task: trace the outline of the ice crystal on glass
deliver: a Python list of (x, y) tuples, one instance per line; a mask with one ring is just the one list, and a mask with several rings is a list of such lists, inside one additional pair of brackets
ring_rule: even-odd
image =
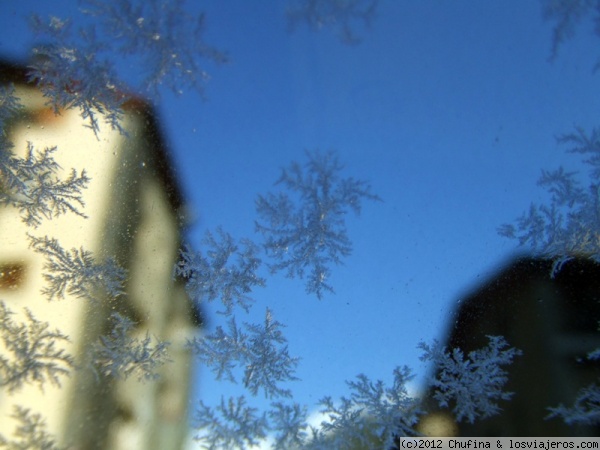
[(202, 431), (193, 438), (205, 449), (211, 450), (224, 449), (243, 449), (255, 445), (265, 438), (267, 430), (267, 422), (264, 414), (259, 415), (256, 408), (248, 407), (244, 397), (230, 398), (226, 402), (222, 397), (220, 405), (213, 409), (207, 406), (201, 401), (195, 416), (195, 428)]
[(33, 413), (28, 409), (19, 406), (15, 406), (12, 416), (17, 422), (16, 430), (12, 433), (13, 439), (9, 441), (0, 433), (0, 448), (5, 448), (9, 450), (23, 450), (27, 449), (46, 450), (62, 450), (56, 443), (54, 437), (46, 431), (46, 423), (43, 417), (39, 414)]
[(160, 0), (156, 1), (122, 0), (109, 2), (94, 0), (84, 0), (83, 5), (83, 12), (98, 19), (103, 42), (110, 43), (113, 50), (138, 61), (141, 72), (145, 77), (141, 84), (142, 89), (156, 95), (159, 86), (163, 84), (176, 93), (181, 93), (187, 87), (202, 93), (204, 84), (210, 77), (207, 71), (199, 62), (205, 60), (220, 63), (227, 61), (227, 56), (222, 52), (207, 44), (204, 38), (205, 22), (205, 14), (199, 13), (194, 15), (186, 11), (184, 0)]
[(333, 29), (338, 35), (341, 41), (346, 44), (358, 44), (361, 40), (355, 29), (361, 25), (365, 28), (369, 28), (376, 12), (379, 0), (295, 0), (289, 3), (287, 13), (289, 23), (292, 28), (303, 22), (317, 31), (326, 28)]
[(207, 231), (204, 241), (205, 252), (196, 252), (186, 246), (180, 252), (180, 257), (174, 269), (174, 275), (179, 276), (186, 280), (186, 289), (191, 298), (198, 302), (220, 299), (225, 307), (225, 313), (230, 315), (235, 305), (239, 305), (247, 311), (252, 303), (252, 298), (248, 295), (254, 287), (264, 286), (265, 280), (256, 274), (262, 262), (258, 257), (258, 247), (249, 240), (243, 240), (237, 245), (231, 235), (218, 228), (216, 235)]
[(281, 331), (282, 324), (273, 319), (271, 311), (267, 308), (264, 324), (251, 324), (245, 323), (245, 330), (238, 327), (234, 317), (229, 319), (227, 332), (219, 325), (215, 332), (190, 340), (190, 345), (200, 360), (209, 366), (219, 379), (225, 378), (233, 382), (238, 381), (233, 371), (236, 367), (244, 369), (243, 384), (254, 396), (262, 389), (266, 397), (291, 396), (291, 392), (281, 387), (280, 383), (295, 380), (295, 370), (298, 363), (298, 358), (290, 357), (287, 346), (287, 340)]
[(328, 283), (331, 264), (342, 264), (342, 258), (349, 256), (352, 250), (352, 245), (346, 230), (346, 216), (350, 210), (357, 214), (361, 212), (361, 203), (362, 199), (379, 200), (377, 196), (371, 193), (369, 184), (350, 177), (342, 179), (341, 174), (343, 166), (334, 152), (307, 152), (308, 162), (303, 166), (295, 162), (288, 168), (283, 170), (277, 184), (282, 186), (282, 191), (259, 196), (256, 202), (256, 208), (260, 219), (256, 224), (256, 228), (264, 237), (264, 249), (276, 262), (270, 265), (272, 272), (285, 271), (288, 277), (307, 278), (306, 291), (322, 298), (324, 291), (333, 291), (333, 287)]
[(72, 357), (60, 346), (69, 341), (68, 337), (59, 331), (50, 329), (49, 323), (37, 320), (29, 310), (25, 309), (26, 322), (18, 322), (12, 317), (14, 313), (0, 300), (0, 351), (0, 387), (6, 387), (8, 391), (12, 392), (27, 384), (36, 384), (42, 389), (46, 381), (60, 387), (60, 378), (69, 375), (74, 364)]
[(79, 175), (74, 168), (66, 179), (61, 179), (56, 175), (61, 168), (51, 155), (57, 151), (57, 147), (47, 148), (42, 151), (35, 151), (32, 144), (28, 143), (27, 154), (24, 159), (9, 155), (0, 169), (6, 177), (6, 185), (0, 193), (0, 202), (13, 206), (21, 212), (22, 219), (28, 226), (37, 227), (42, 223), (43, 218), (50, 219), (70, 212), (82, 217), (86, 217), (81, 210), (85, 205), (82, 196), (82, 190), (86, 188), (90, 180), (83, 169)]
[(66, 293), (81, 298), (92, 300), (99, 300), (101, 295), (106, 294), (112, 297), (117, 297), (124, 293), (124, 285), (127, 274), (125, 270), (117, 264), (115, 260), (110, 258), (106, 259), (104, 263), (98, 264), (90, 251), (73, 248), (69, 251), (65, 250), (56, 239), (52, 239), (47, 237), (39, 238), (29, 235), (30, 244), (33, 249), (46, 257), (44, 277), (49, 284), (41, 291), (51, 300), (64, 298)]
[(504, 338), (500, 336), (488, 336), (489, 343), (487, 347), (470, 352), (466, 357), (460, 348), (455, 348), (448, 351), (436, 342), (431, 346), (425, 343), (418, 344), (424, 353), (421, 358), (424, 361), (431, 361), (435, 363), (436, 374), (430, 381), (431, 385), (435, 391), (433, 397), (441, 407), (451, 407), (458, 421), (465, 420), (472, 424), (476, 419), (481, 419), (498, 414), (501, 410), (497, 403), (498, 400), (509, 400), (514, 393), (502, 391), (504, 386), (508, 379), (508, 372), (502, 367), (512, 363), (513, 359), (522, 354), (520, 350), (510, 347)]
[(124, 132), (121, 122), (123, 117), (123, 104), (127, 98), (117, 81), (113, 66), (109, 61), (101, 59), (99, 55), (104, 46), (96, 41), (93, 29), (79, 29), (77, 34), (71, 31), (71, 21), (52, 17), (46, 20), (34, 14), (31, 20), (32, 28), (48, 43), (34, 47), (34, 59), (30, 66), (28, 77), (41, 90), (56, 114), (60, 114), (62, 109), (78, 108), (83, 119), (87, 120), (87, 125), (97, 135), (100, 130), (99, 117), (112, 128)]
[(92, 367), (97, 374), (117, 378), (126, 379), (131, 376), (136, 376), (139, 381), (155, 379), (159, 377), (157, 370), (169, 360), (167, 353), (168, 342), (154, 342), (148, 333), (141, 339), (132, 335), (135, 329), (134, 323), (126, 317), (118, 313), (111, 314), (112, 329), (111, 334), (100, 336), (92, 348)]

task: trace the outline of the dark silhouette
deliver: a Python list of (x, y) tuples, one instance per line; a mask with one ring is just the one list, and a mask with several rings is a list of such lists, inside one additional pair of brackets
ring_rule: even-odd
[[(510, 345), (523, 351), (507, 369), (509, 377), (505, 390), (515, 393), (510, 401), (501, 402), (502, 411), (499, 415), (470, 424), (464, 422), (453, 425), (459, 436), (590, 436), (600, 433), (600, 427), (575, 425), (570, 427), (560, 418), (548, 418), (549, 408), (560, 405), (571, 406), (581, 389), (597, 381), (600, 373), (597, 361), (590, 360), (586, 355), (600, 347), (600, 334), (597, 329), (600, 318), (600, 264), (587, 259), (575, 259), (568, 261), (552, 278), (553, 260), (522, 258), (510, 264), (461, 301), (460, 306), (450, 322), (451, 327), (445, 348), (460, 348), (465, 354), (486, 346), (490, 335), (503, 335)], [(434, 414), (450, 414), (451, 409), (440, 409), (429, 391), (425, 399), (426, 410), (433, 412), (421, 419), (421, 426)]]

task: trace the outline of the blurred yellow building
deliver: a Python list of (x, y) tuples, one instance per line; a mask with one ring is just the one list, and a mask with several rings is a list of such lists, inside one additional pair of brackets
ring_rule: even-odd
[[(44, 416), (49, 432), (55, 436), (59, 445), (67, 449), (166, 450), (182, 448), (187, 430), (187, 408), (190, 385), (191, 353), (185, 346), (186, 338), (193, 337), (199, 321), (181, 281), (173, 280), (172, 272), (181, 241), (183, 202), (170, 160), (151, 108), (140, 100), (129, 101), (124, 109), (123, 127), (127, 132), (127, 137), (103, 124), (97, 138), (76, 109), (62, 110), (58, 116), (47, 105), (40, 91), (25, 82), (25, 69), (6, 63), (0, 65), (0, 81), (4, 84), (13, 83), (25, 109), (8, 129), (15, 154), (24, 158), (29, 142), (38, 150), (56, 146), (55, 158), (61, 167), (61, 177), (68, 177), (70, 169), (85, 170), (91, 180), (83, 195), (87, 218), (66, 214), (42, 222), (38, 228), (26, 227), (17, 209), (10, 206), (0, 207), (0, 299), (22, 319), (25, 308), (29, 308), (35, 317), (71, 337), (66, 349), (80, 365), (100, 335), (111, 333), (110, 313), (119, 312), (136, 322), (135, 335), (143, 339), (147, 334), (157, 340), (170, 342), (169, 353), (170, 362), (161, 367), (157, 381), (140, 382), (134, 376), (124, 381), (103, 377), (98, 378), (84, 365), (73, 370), (70, 377), (61, 377), (61, 388), (45, 383), (42, 391), (36, 386), (26, 386), (11, 393), (0, 389), (0, 434), (10, 440), (17, 423), (11, 417), (14, 405), (20, 405)], [(93, 302), (69, 295), (51, 302), (40, 292), (46, 283), (43, 277), (45, 258), (30, 248), (27, 233), (37, 237), (56, 238), (64, 249), (85, 248), (101, 261), (107, 257), (114, 257), (128, 272), (125, 295), (111, 301)]]

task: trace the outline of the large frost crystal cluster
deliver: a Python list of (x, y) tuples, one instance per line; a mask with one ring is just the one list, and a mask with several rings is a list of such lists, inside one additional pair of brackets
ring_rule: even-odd
[(512, 393), (503, 391), (504, 384), (508, 381), (507, 372), (501, 367), (511, 364), (515, 356), (520, 356), (522, 351), (508, 347), (506, 340), (500, 336), (488, 336), (489, 345), (482, 349), (470, 352), (466, 358), (464, 354), (458, 347), (447, 351), (436, 342), (431, 346), (423, 342), (418, 346), (423, 350), (422, 361), (434, 361), (437, 373), (430, 382), (435, 391), (434, 398), (442, 408), (452, 406), (454, 415), (458, 421), (466, 420), (471, 424), (477, 419), (481, 419), (498, 414), (501, 410), (496, 401), (501, 400), (508, 400), (512, 397)]
[(126, 317), (118, 313), (113, 313), (111, 317), (112, 327), (110, 334), (99, 337), (93, 346), (91, 365), (97, 376), (101, 375), (113, 377), (119, 379), (126, 379), (131, 376), (136, 376), (139, 381), (146, 380), (154, 380), (160, 378), (156, 370), (169, 361), (167, 350), (169, 342), (158, 342), (154, 343), (148, 332), (143, 339), (131, 335), (135, 327), (134, 323)]
[(204, 28), (204, 14), (193, 16), (185, 12), (184, 0), (165, 0), (161, 1), (123, 0), (112, 2), (85, 0), (81, 9), (82, 15), (94, 18), (98, 22), (72, 30), (72, 21), (55, 17), (45, 18), (34, 15), (31, 19), (32, 29), (47, 43), (34, 47), (35, 56), (29, 75), (30, 80), (35, 81), (57, 113), (62, 109), (77, 108), (90, 127), (96, 134), (100, 128), (99, 117), (112, 128), (124, 132), (121, 126), (123, 106), (129, 98), (124, 88), (118, 81), (115, 61), (118, 54), (129, 62), (134, 60), (139, 72), (146, 76), (142, 81), (137, 80), (136, 87), (156, 97), (159, 89), (163, 85), (180, 94), (186, 86), (202, 94), (204, 83), (210, 78), (208, 73), (198, 62), (205, 60), (222, 63), (228, 60), (223, 53), (205, 43), (203, 36)]
[(320, 441), (327, 444), (332, 448), (345, 448), (348, 442), (354, 443), (360, 448), (372, 448), (373, 436), (383, 449), (390, 448), (398, 436), (413, 436), (417, 433), (413, 429), (423, 411), (418, 407), (418, 399), (409, 396), (406, 385), (413, 377), (410, 369), (405, 366), (394, 369), (394, 379), (391, 387), (386, 387), (381, 380), (373, 381), (363, 374), (357, 375), (357, 381), (346, 382), (352, 392), (350, 398), (342, 397), (340, 402), (335, 402), (329, 397), (325, 397), (319, 402), (323, 408), (321, 412), (327, 416), (329, 420), (322, 423), (320, 430), (313, 430), (313, 439), (315, 443)]
[(281, 332), (282, 324), (273, 319), (271, 311), (267, 308), (264, 325), (250, 324), (245, 324), (246, 332), (238, 327), (233, 317), (229, 320), (227, 332), (220, 325), (216, 331), (200, 338), (196, 338), (189, 343), (200, 359), (210, 367), (220, 380), (224, 377), (233, 382), (237, 382), (233, 370), (237, 367), (244, 369), (243, 382), (244, 386), (255, 396), (262, 389), (266, 397), (291, 397), (291, 392), (278, 386), (278, 383), (295, 380), (294, 372), (299, 359), (290, 356), (287, 347), (287, 340)]
[(498, 230), (501, 235), (518, 240), (520, 245), (525, 246), (541, 256), (556, 259), (555, 270), (559, 269), (561, 264), (571, 257), (582, 255), (600, 262), (600, 133), (596, 128), (589, 134), (577, 127), (576, 132), (559, 137), (557, 141), (570, 145), (569, 152), (585, 155), (584, 163), (591, 166), (589, 186), (582, 186), (575, 172), (567, 172), (561, 167), (554, 171), (543, 171), (538, 183), (550, 193), (550, 203), (541, 205), (531, 204), (530, 209), (518, 219), (516, 225), (505, 224)]
[(341, 178), (340, 173), (343, 167), (334, 152), (307, 152), (308, 160), (304, 167), (295, 162), (288, 168), (283, 170), (277, 183), (285, 189), (277, 194), (270, 193), (265, 196), (259, 196), (256, 202), (257, 212), (261, 220), (256, 223), (256, 228), (265, 238), (264, 247), (268, 255), (277, 261), (269, 266), (272, 272), (285, 271), (288, 277), (306, 278), (306, 293), (315, 293), (320, 300), (325, 291), (334, 291), (328, 280), (331, 264), (342, 264), (342, 258), (351, 254), (352, 246), (347, 234), (345, 217), (350, 209), (359, 215), (362, 199), (379, 200), (377, 196), (370, 192), (370, 186), (364, 182), (350, 178)]
[(185, 0), (158, 0), (154, 1), (132, 0), (125, 0), (109, 2), (98, 0), (84, 0), (84, 13), (98, 18), (100, 25), (100, 36), (104, 45), (110, 44), (111, 51), (115, 50), (125, 56), (138, 59), (145, 77), (141, 84), (142, 88), (154, 96), (158, 94), (158, 88), (163, 84), (177, 94), (183, 93), (184, 88), (188, 87), (202, 93), (204, 84), (210, 77), (206, 70), (198, 62), (202, 60), (211, 60), (218, 63), (226, 62), (227, 58), (225, 54), (205, 43), (204, 38), (205, 19), (204, 14), (190, 15), (184, 7)]
[(124, 294), (124, 286), (127, 275), (126, 270), (121, 267), (111, 258), (107, 259), (103, 264), (98, 264), (95, 260), (92, 253), (82, 248), (78, 249), (74, 248), (69, 251), (64, 250), (58, 241), (47, 237), (39, 238), (29, 235), (30, 245), (36, 252), (45, 255), (47, 261), (44, 266), (45, 271), (44, 276), (49, 285), (41, 291), (51, 300), (64, 298), (66, 293), (77, 297), (95, 301), (103, 294), (107, 294), (114, 298)]
[(12, 121), (18, 118), (21, 109), (19, 101), (12, 86), (0, 87), (0, 205), (7, 205), (17, 208), (21, 213), (23, 221), (30, 227), (36, 227), (40, 225), (43, 219), (50, 219), (69, 212), (85, 217), (81, 210), (85, 206), (82, 197), (82, 192), (90, 182), (84, 169), (79, 175), (76, 170), (72, 169), (69, 178), (62, 180), (57, 175), (60, 167), (53, 157), (56, 147), (43, 149), (43, 151), (35, 150), (31, 143), (27, 143), (27, 152), (24, 158), (15, 156), (12, 152), (12, 144), (8, 138), (8, 130)]
[(180, 257), (174, 269), (174, 275), (185, 279), (187, 292), (194, 301), (198, 303), (220, 299), (225, 307), (224, 314), (231, 314), (236, 305), (248, 311), (252, 303), (252, 298), (248, 295), (254, 287), (263, 287), (266, 281), (256, 274), (262, 262), (258, 257), (258, 247), (249, 240), (245, 239), (237, 245), (232, 236), (219, 228), (216, 236), (208, 230), (202, 243), (206, 246), (205, 255), (200, 252), (195, 252), (187, 246), (180, 251)]
[(19, 322), (13, 319), (14, 312), (9, 309), (4, 302), (0, 300), (0, 351), (0, 387), (4, 387), (10, 392), (17, 390), (25, 384), (37, 384), (42, 389), (45, 382), (60, 386), (60, 378), (69, 374), (74, 365), (72, 357), (59, 347), (69, 338), (58, 330), (51, 330), (48, 323), (37, 320), (28, 309), (25, 308), (26, 322)]
[(111, 63), (100, 59), (98, 54), (104, 46), (95, 40), (95, 34), (92, 29), (86, 30), (81, 29), (77, 35), (72, 32), (70, 21), (52, 17), (47, 20), (35, 15), (31, 19), (31, 24), (35, 32), (48, 43), (33, 48), (35, 58), (30, 67), (29, 80), (35, 82), (48, 100), (47, 104), (52, 107), (57, 115), (63, 109), (77, 108), (90, 127), (96, 134), (100, 128), (98, 117), (102, 117), (110, 127), (121, 131), (122, 107), (125, 98), (119, 85)]

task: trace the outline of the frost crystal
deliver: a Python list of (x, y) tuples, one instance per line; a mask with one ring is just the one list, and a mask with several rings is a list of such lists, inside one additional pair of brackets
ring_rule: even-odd
[(265, 238), (264, 247), (268, 255), (279, 261), (270, 266), (272, 272), (285, 270), (288, 277), (305, 277), (305, 270), (310, 270), (306, 284), (306, 292), (316, 294), (320, 300), (324, 291), (334, 291), (327, 281), (330, 272), (329, 264), (342, 264), (342, 257), (348, 256), (353, 248), (347, 235), (345, 218), (350, 208), (359, 215), (361, 207), (361, 199), (380, 200), (377, 196), (370, 193), (370, 186), (364, 182), (348, 178), (340, 178), (339, 174), (343, 168), (335, 153), (306, 152), (309, 159), (304, 168), (294, 162), (288, 169), (284, 169), (277, 183), (282, 185), (287, 192), (259, 196), (256, 202), (257, 213), (264, 222), (256, 222), (256, 228)]
[[(531, 205), (528, 211), (518, 219), (516, 225), (506, 224), (499, 228), (499, 234), (512, 239), (518, 239), (520, 245), (528, 247), (534, 252), (544, 257), (554, 259), (551, 275), (553, 277), (567, 261), (575, 257), (586, 257), (600, 262), (600, 130), (594, 128), (589, 134), (577, 126), (574, 132), (557, 138), (559, 143), (570, 145), (569, 152), (585, 155), (584, 163), (591, 167), (589, 175), (589, 185), (587, 189), (582, 187), (574, 172), (567, 172), (561, 167), (553, 172), (543, 171), (538, 184), (546, 189), (550, 195), (550, 203), (545, 205)], [(597, 383), (580, 390), (572, 409), (563, 405), (548, 408), (552, 412), (547, 418), (560, 417), (568, 424), (591, 424), (600, 422), (600, 388)], [(555, 30), (554, 52), (560, 42), (571, 33), (574, 26), (587, 11), (591, 3), (581, 2), (558, 1), (547, 5), (549, 17), (562, 17)], [(588, 357), (594, 360), (600, 353), (599, 348)]]
[[(10, 154), (10, 151), (13, 146), (8, 137), (8, 126), (12, 120), (18, 117), (23, 108), (18, 98), (15, 93), (14, 85), (10, 84), (11, 85), (0, 86), (0, 173), (4, 178), (8, 177), (11, 171), (7, 169), (8, 165), (6, 161)], [(9, 179), (8, 185), (12, 184)]]
[(501, 409), (494, 401), (499, 400), (509, 400), (513, 393), (501, 390), (507, 380), (507, 373), (501, 366), (511, 364), (514, 357), (523, 354), (520, 350), (509, 348), (504, 338), (500, 336), (487, 336), (489, 340), (489, 345), (482, 349), (470, 352), (467, 359), (459, 348), (455, 348), (449, 353), (436, 342), (431, 347), (425, 343), (421, 342), (419, 346), (424, 352), (420, 360), (434, 362), (436, 369), (436, 376), (431, 381), (431, 385), (435, 390), (434, 397), (441, 407), (448, 407), (452, 402), (454, 415), (459, 422), (465, 419), (472, 424), (477, 418), (484, 418), (498, 414)]
[(567, 425), (595, 425), (600, 424), (600, 386), (597, 384), (592, 384), (587, 387), (580, 390), (574, 404), (571, 408), (563, 406), (562, 404), (557, 407), (548, 408), (551, 413), (546, 417), (549, 419), (555, 417), (561, 417)]
[(275, 440), (272, 446), (273, 450), (286, 450), (290, 449), (301, 448), (307, 438), (306, 409), (297, 404), (287, 405), (280, 402), (274, 402), (271, 409), (268, 413), (271, 424), (270, 428), (276, 431)]
[[(544, 19), (556, 22), (553, 32), (551, 55), (551, 59), (557, 57), (558, 49), (563, 42), (574, 36), (576, 28), (584, 17), (592, 10), (598, 10), (597, 3), (593, 0), (542, 0), (543, 8), (543, 15)], [(598, 28), (595, 32), (598, 33)]]
[(322, 439), (328, 442), (331, 448), (341, 448), (349, 442), (355, 442), (359, 448), (372, 448), (373, 441), (377, 441), (380, 448), (390, 448), (396, 436), (411, 436), (416, 434), (413, 428), (422, 412), (418, 407), (416, 399), (409, 396), (405, 385), (413, 378), (409, 368), (405, 366), (394, 369), (394, 381), (392, 387), (386, 387), (381, 380), (371, 381), (363, 374), (357, 375), (357, 381), (346, 382), (352, 392), (350, 398), (342, 397), (337, 406), (329, 396), (319, 402), (324, 407), (321, 412), (328, 415), (329, 421), (322, 422), (320, 431), (313, 430), (313, 435), (323, 434), (316, 442)]
[(43, 384), (48, 381), (55, 385), (60, 387), (60, 376), (69, 376), (74, 360), (62, 349), (57, 348), (61, 344), (69, 341), (68, 337), (56, 330), (49, 330), (49, 323), (37, 321), (29, 310), (25, 309), (27, 321), (22, 323), (15, 322), (11, 317), (14, 313), (7, 308), (4, 302), (0, 301), (0, 339), (3, 344), (0, 348), (4, 350), (0, 355), (0, 387), (6, 387), (11, 392), (21, 388), (23, 384), (36, 383), (43, 390)]
[(205, 43), (204, 36), (205, 20), (204, 13), (193, 17), (185, 11), (184, 0), (159, 0), (155, 1), (123, 0), (108, 2), (96, 0), (85, 0), (83, 13), (99, 18), (104, 42), (120, 53), (128, 57), (138, 58), (141, 70), (146, 76), (141, 87), (155, 95), (159, 86), (164, 83), (175, 93), (181, 93), (186, 86), (203, 93), (203, 83), (209, 79), (209, 75), (204, 68), (200, 66), (199, 61), (205, 59), (218, 63), (226, 62), (226, 55)]
[(5, 437), (0, 434), (0, 448), (6, 448), (10, 450), (34, 449), (38, 450), (61, 450), (55, 442), (55, 438), (46, 431), (46, 424), (41, 415), (31, 413), (30, 410), (15, 405), (12, 417), (16, 419), (19, 424), (12, 435), (17, 440), (7, 441)]
[[(577, 395), (574, 404), (571, 408), (563, 406), (562, 404), (557, 407), (553, 407), (547, 408), (551, 412), (546, 418), (548, 419), (556, 417), (562, 418), (567, 425), (596, 425), (600, 424), (600, 386), (598, 383), (599, 379), (594, 383), (580, 390)], [(600, 360), (600, 347), (587, 354), (587, 360), (596, 361)]]
[(60, 167), (51, 155), (56, 151), (56, 147), (47, 148), (43, 151), (34, 152), (32, 144), (28, 142), (27, 157), (22, 159), (10, 155), (4, 160), (5, 164), (1, 164), (0, 171), (6, 178), (7, 183), (4, 189), (0, 191), (0, 202), (14, 206), (21, 211), (22, 219), (28, 226), (37, 227), (42, 223), (42, 217), (48, 219), (70, 212), (82, 217), (86, 217), (79, 209), (85, 206), (81, 196), (82, 190), (86, 188), (90, 180), (84, 169), (79, 176), (73, 168), (70, 175), (66, 180), (60, 180), (56, 175)]
[(267, 308), (264, 325), (245, 324), (247, 331), (243, 332), (237, 325), (233, 317), (228, 322), (229, 332), (224, 331), (220, 325), (215, 332), (200, 338), (195, 338), (189, 343), (202, 362), (206, 363), (220, 380), (223, 376), (233, 382), (237, 381), (232, 370), (236, 367), (244, 368), (243, 384), (255, 396), (262, 388), (266, 397), (291, 396), (290, 390), (279, 388), (278, 383), (295, 380), (294, 372), (298, 362), (298, 358), (293, 358), (288, 354), (287, 341), (280, 330), (282, 324), (272, 319), (271, 311)]
[[(226, 307), (225, 314), (231, 314), (235, 303), (248, 311), (252, 300), (247, 294), (256, 286), (264, 286), (265, 281), (256, 273), (262, 261), (257, 257), (258, 247), (248, 240), (241, 240), (241, 251), (239, 245), (235, 244), (232, 237), (219, 228), (217, 232), (219, 240), (212, 233), (207, 232), (203, 244), (207, 247), (206, 256), (195, 252), (186, 247), (180, 251), (180, 258), (174, 269), (174, 275), (183, 277), (186, 281), (186, 289), (191, 298), (197, 302), (206, 301), (213, 301), (219, 298)], [(231, 260), (235, 254), (237, 260), (234, 264)]]
[(35, 58), (30, 66), (29, 81), (34, 82), (48, 100), (48, 104), (58, 115), (61, 109), (78, 108), (83, 119), (87, 120), (89, 126), (97, 136), (100, 129), (98, 115), (112, 128), (125, 133), (121, 125), (123, 104), (126, 99), (122, 89), (118, 87), (112, 65), (99, 59), (98, 54), (104, 47), (96, 41), (93, 29), (87, 30), (80, 29), (78, 35), (80, 39), (75, 38), (71, 32), (71, 23), (52, 16), (47, 22), (35, 14), (31, 20), (32, 28), (49, 43), (35, 47), (33, 51)]
[(421, 412), (417, 406), (416, 399), (409, 396), (406, 385), (414, 377), (407, 366), (395, 368), (393, 385), (387, 389), (381, 380), (372, 383), (363, 373), (358, 376), (358, 381), (347, 383), (352, 391), (352, 401), (366, 412), (377, 434), (384, 443), (386, 448), (392, 445), (392, 437), (400, 432), (403, 436), (416, 434), (413, 429)]
[(167, 350), (169, 343), (161, 342), (152, 345), (152, 340), (148, 333), (143, 340), (129, 336), (134, 328), (134, 323), (119, 313), (115, 313), (110, 316), (114, 325), (110, 335), (101, 336), (94, 345), (92, 351), (93, 357), (92, 366), (96, 373), (120, 379), (126, 379), (131, 376), (137, 376), (139, 381), (156, 379), (160, 376), (155, 371), (168, 361)]
[(102, 292), (114, 297), (124, 294), (124, 284), (128, 273), (112, 259), (107, 259), (104, 264), (96, 264), (93, 257), (92, 253), (81, 248), (79, 250), (74, 248), (69, 251), (64, 250), (56, 239), (45, 238), (39, 238), (29, 235), (30, 245), (37, 252), (46, 256), (47, 260), (44, 266), (45, 272), (44, 277), (49, 283), (48, 287), (43, 288), (42, 293), (48, 296), (49, 300), (64, 298), (65, 293), (90, 300), (98, 300)]
[(562, 167), (552, 172), (543, 171), (538, 183), (550, 193), (550, 202), (546, 205), (539, 205), (532, 204), (528, 211), (519, 218), (516, 225), (506, 224), (499, 228), (499, 234), (509, 238), (518, 239), (520, 245), (529, 247), (533, 251), (542, 256), (556, 259), (558, 267), (564, 260), (574, 256), (585, 256), (600, 261), (600, 202), (600, 132), (595, 130), (589, 135), (579, 128), (575, 132), (559, 138), (559, 142), (573, 145), (569, 152), (590, 155), (583, 161), (592, 167), (590, 175), (591, 181), (587, 190), (581, 187), (573, 172), (566, 172)]
[(338, 448), (346, 443), (356, 440), (358, 440), (359, 448), (363, 448), (367, 443), (367, 431), (366, 422), (362, 416), (362, 409), (353, 403), (351, 399), (342, 397), (338, 407), (333, 401), (331, 397), (328, 396), (321, 399), (319, 404), (323, 406), (321, 412), (328, 415), (330, 421), (323, 421), (321, 424), (321, 429), (315, 434), (332, 439), (328, 444), (333, 448)]
[(353, 28), (355, 24), (362, 22), (365, 27), (369, 27), (375, 14), (376, 9), (378, 5), (378, 0), (350, 0), (346, 1), (332, 0), (295, 0), (288, 9), (287, 14), (290, 26), (295, 27), (298, 22), (304, 22), (310, 27), (317, 30), (324, 28), (334, 28), (344, 44), (358, 44), (360, 40)]
[(243, 396), (236, 399), (230, 398), (227, 403), (221, 397), (221, 403), (214, 411), (201, 401), (195, 417), (195, 428), (204, 431), (195, 436), (194, 440), (198, 441), (204, 449), (214, 450), (221, 449), (242, 449), (258, 444), (260, 440), (266, 438), (267, 424), (265, 415), (257, 416), (257, 408), (247, 407)]

